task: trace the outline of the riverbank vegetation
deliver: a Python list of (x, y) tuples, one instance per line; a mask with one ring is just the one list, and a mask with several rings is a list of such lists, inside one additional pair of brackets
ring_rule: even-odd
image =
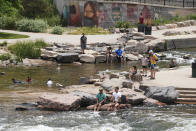
[(47, 43), (42, 40), (38, 40), (34, 41), (20, 41), (13, 45), (8, 46), (8, 50), (19, 58), (22, 59), (26, 58), (35, 59), (40, 57), (41, 55), (41, 48), (47, 47), (48, 45)]
[(80, 34), (85, 33), (87, 35), (97, 35), (106, 34), (110, 34), (110, 32), (106, 29), (104, 29), (100, 27), (79, 27), (68, 33), (68, 34), (75, 35), (82, 35)]
[(0, 39), (15, 39), (26, 38), (30, 37), (28, 35), (24, 35), (16, 34), (12, 33), (0, 32)]

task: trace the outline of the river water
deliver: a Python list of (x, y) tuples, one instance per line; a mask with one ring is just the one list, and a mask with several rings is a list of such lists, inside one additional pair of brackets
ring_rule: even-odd
[[(0, 68), (0, 72), (6, 72), (6, 76), (0, 76), (0, 131), (67, 131), (71, 130), (80, 131), (146, 131), (192, 131), (196, 130), (196, 106), (192, 105), (191, 106), (183, 105), (174, 105), (163, 107), (134, 107), (129, 110), (125, 110), (117, 112), (106, 112), (94, 113), (91, 111), (83, 111), (85, 110), (70, 112), (56, 112), (32, 110), (20, 112), (21, 111), (15, 111), (15, 107), (24, 102), (32, 102), (32, 98), (23, 96), (26, 92), (35, 93), (47, 91), (54, 92), (58, 91), (58, 88), (54, 87), (50, 88), (46, 87), (46, 82), (49, 77), (55, 82), (61, 83), (66, 86), (67, 85), (78, 84), (79, 77), (84, 76), (92, 76), (99, 71), (106, 70), (129, 70), (130, 66), (137, 65), (139, 64), (131, 62), (124, 64), (115, 64), (111, 65), (101, 64), (96, 65), (92, 64), (75, 65), (71, 64), (63, 65), (60, 66), (61, 70), (58, 70), (58, 66), (38, 67), (28, 67), (30, 68), (14, 67)], [(165, 52), (168, 59), (174, 57), (180, 59), (180, 62), (182, 65), (187, 64), (189, 65), (194, 59), (182, 61), (181, 56), (184, 51), (179, 52)], [(33, 82), (29, 85), (13, 85), (11, 81), (12, 77), (13, 78), (24, 81), (27, 76), (31, 76)], [(165, 59), (158, 64), (161, 66)], [(195, 53), (192, 54), (190, 53), (195, 58)]]

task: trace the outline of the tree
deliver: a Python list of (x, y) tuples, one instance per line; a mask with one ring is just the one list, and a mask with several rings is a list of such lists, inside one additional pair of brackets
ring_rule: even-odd
[(55, 7), (52, 2), (51, 0), (23, 0), (22, 4), (24, 8), (24, 10), (22, 14), (26, 17), (31, 18), (44, 18), (51, 17), (57, 14)]

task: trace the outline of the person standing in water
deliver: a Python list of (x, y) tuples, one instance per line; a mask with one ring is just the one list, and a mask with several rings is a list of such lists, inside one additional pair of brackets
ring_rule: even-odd
[(52, 87), (53, 83), (53, 82), (50, 77), (47, 82), (47, 86), (50, 87)]
[(80, 41), (82, 53), (83, 55), (84, 53), (85, 48), (86, 50), (87, 38), (83, 32), (81, 39), (80, 37)]
[(106, 96), (103, 92), (103, 89), (100, 89), (99, 92), (96, 97), (96, 101), (97, 103), (94, 107), (94, 111), (100, 111), (98, 110), (102, 107), (101, 106), (105, 104)]
[(145, 56), (141, 59), (143, 71), (143, 76), (147, 77), (145, 76), (147, 76), (147, 72), (148, 62), (148, 58)]
[(29, 75), (26, 80), (26, 81), (28, 84), (31, 83), (31, 77)]
[(158, 56), (157, 58), (156, 53), (155, 55), (151, 49), (149, 52), (150, 65), (151, 71), (151, 79), (155, 79), (155, 69), (157, 59), (158, 61)]

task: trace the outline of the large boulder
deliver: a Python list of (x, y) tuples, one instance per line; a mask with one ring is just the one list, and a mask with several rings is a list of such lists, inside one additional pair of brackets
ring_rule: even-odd
[(96, 104), (96, 94), (92, 94), (87, 92), (75, 90), (76, 91), (74, 91), (71, 93), (75, 95), (73, 96), (77, 96), (81, 97), (81, 100), (80, 105), (82, 107), (86, 107), (90, 105)]
[(165, 51), (165, 40), (159, 39), (155, 39), (157, 40), (153, 40), (146, 44), (149, 48), (156, 52), (163, 51)]
[(71, 63), (75, 61), (79, 60), (78, 54), (79, 55), (78, 53), (59, 53), (56, 58), (57, 62), (62, 63)]
[(128, 45), (137, 45), (138, 41), (137, 43), (137, 40), (130, 40), (125, 44)]
[(85, 54), (92, 55), (98, 55), (98, 52), (97, 52), (93, 50), (85, 50)]
[(46, 93), (41, 96), (40, 95), (38, 102), (37, 100), (38, 108), (42, 109), (51, 110), (59, 111), (63, 111), (78, 110), (80, 107), (81, 100), (81, 96), (77, 96), (73, 94), (62, 94), (50, 93)]
[(145, 89), (145, 94), (147, 97), (155, 99), (161, 102), (169, 104), (173, 104), (175, 102), (179, 95), (179, 92), (176, 91), (174, 87), (149, 87)]
[(57, 52), (51, 51), (45, 49), (41, 49), (41, 58), (45, 60), (54, 60), (58, 54)]
[(126, 97), (126, 103), (128, 104), (137, 105), (142, 104), (145, 99), (146, 99), (148, 98), (141, 93), (136, 92), (131, 89), (125, 88), (121, 88), (123, 89), (120, 89), (121, 94)]
[(138, 61), (140, 59), (138, 57), (132, 54), (126, 54), (128, 60), (131, 61)]
[(79, 58), (81, 62), (86, 63), (95, 63), (95, 56), (88, 54), (83, 54), (79, 55)]
[(148, 48), (143, 42), (139, 42), (139, 43), (136, 44), (138, 45), (130, 45), (125, 47), (125, 52), (132, 53), (132, 52), (145, 53), (147, 52)]
[[(102, 82), (101, 87), (102, 87), (106, 90), (109, 91), (113, 91), (116, 86), (118, 86), (120, 88), (133, 88), (129, 86), (132, 86), (132, 81), (127, 80), (123, 79), (119, 78), (121, 79), (115, 78), (111, 78), (113, 79), (106, 79)], [(129, 83), (131, 84), (128, 84)]]

